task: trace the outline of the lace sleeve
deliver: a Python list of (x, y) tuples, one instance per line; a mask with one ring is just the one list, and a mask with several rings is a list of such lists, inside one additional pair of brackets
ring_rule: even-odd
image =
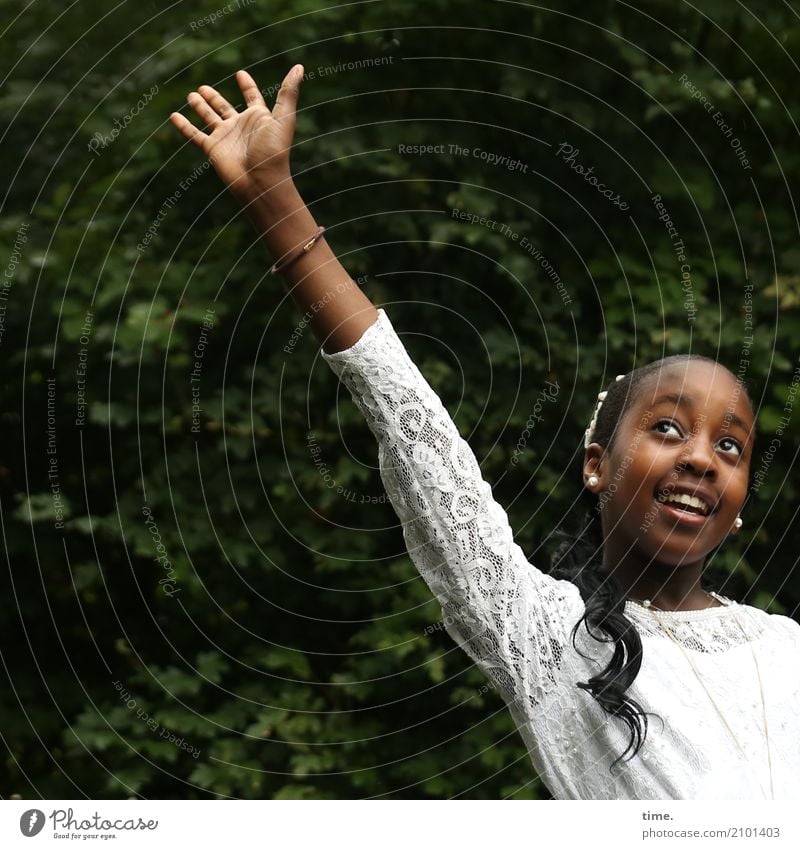
[(477, 460), (433, 389), (414, 364), (383, 309), (378, 309), (378, 318), (349, 349), (331, 354), (319, 352), (348, 390), (377, 440), (380, 475), (402, 527), (410, 557), (442, 607), (445, 629), (507, 698), (525, 698), (530, 707), (541, 703), (544, 693), (557, 684), (563, 647), (571, 627), (585, 607), (575, 584), (550, 577), (532, 566), (513, 539), (506, 513), (493, 498), (490, 485), (483, 479)]

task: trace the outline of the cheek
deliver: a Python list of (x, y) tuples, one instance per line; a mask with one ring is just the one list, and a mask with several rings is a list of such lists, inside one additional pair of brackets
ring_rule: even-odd
[(625, 490), (638, 498), (642, 497), (651, 498), (655, 487), (659, 482), (664, 480), (673, 466), (665, 452), (651, 445), (641, 445), (624, 458), (619, 470), (625, 480)]
[(722, 496), (728, 504), (731, 509), (736, 509), (740, 508), (747, 495), (748, 479), (748, 474), (746, 469), (733, 471), (726, 479), (721, 479), (719, 483)]

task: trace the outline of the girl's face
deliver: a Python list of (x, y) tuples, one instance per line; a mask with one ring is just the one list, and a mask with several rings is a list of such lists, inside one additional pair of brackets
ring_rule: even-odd
[[(612, 554), (626, 553), (671, 566), (699, 563), (735, 529), (734, 523), (746, 497), (754, 433), (754, 421), (748, 399), (734, 377), (722, 366), (702, 361), (686, 361), (669, 366), (646, 380), (620, 422), (612, 450), (603, 454), (599, 446), (590, 446), (585, 475), (596, 474), (601, 482), (594, 490), (600, 498), (604, 538)], [(702, 506), (665, 500), (664, 496), (682, 494), (701, 498)]]

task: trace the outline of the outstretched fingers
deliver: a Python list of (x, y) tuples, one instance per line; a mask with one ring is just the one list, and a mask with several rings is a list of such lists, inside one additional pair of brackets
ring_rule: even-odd
[(202, 85), (198, 87), (198, 91), (218, 115), (223, 119), (229, 118), (236, 114), (236, 109), (217, 91), (213, 87), (206, 85)]
[(184, 137), (195, 144), (202, 149), (208, 136), (196, 127), (186, 118), (178, 112), (172, 112), (169, 117), (171, 122)]
[(213, 131), (214, 127), (221, 122), (220, 116), (211, 107), (204, 97), (196, 91), (192, 91), (187, 96), (187, 101), (201, 120), (202, 120), (209, 129)]
[(246, 70), (239, 70), (236, 75), (237, 81), (245, 101), (246, 107), (257, 106), (267, 107), (266, 103), (260, 90), (253, 77)]
[(280, 119), (286, 116), (291, 116), (295, 114), (299, 93), (299, 89), (304, 73), (303, 65), (295, 65), (290, 70), (285, 77), (279, 90), (276, 97), (276, 101), (272, 113), (275, 118)]

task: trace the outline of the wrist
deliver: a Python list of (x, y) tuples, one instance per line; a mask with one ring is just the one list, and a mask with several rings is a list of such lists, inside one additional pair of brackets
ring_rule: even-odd
[(288, 199), (297, 197), (297, 192), (291, 174), (286, 173), (272, 179), (266, 178), (254, 178), (241, 188), (230, 187), (235, 198), (244, 206), (273, 206), (278, 207), (284, 205)]
[[(308, 215), (305, 205), (292, 181), (288, 181), (271, 187), (262, 192), (256, 189), (247, 194), (243, 204), (246, 213), (258, 232), (264, 234), (268, 231), (272, 232), (295, 229), (300, 223), (303, 211)], [(304, 229), (308, 229), (307, 223)]]
[(237, 195), (247, 216), (275, 261), (279, 260), (311, 238), (318, 226), (291, 179), (289, 176), (282, 181), (275, 182), (261, 188), (254, 184), (245, 193)]

